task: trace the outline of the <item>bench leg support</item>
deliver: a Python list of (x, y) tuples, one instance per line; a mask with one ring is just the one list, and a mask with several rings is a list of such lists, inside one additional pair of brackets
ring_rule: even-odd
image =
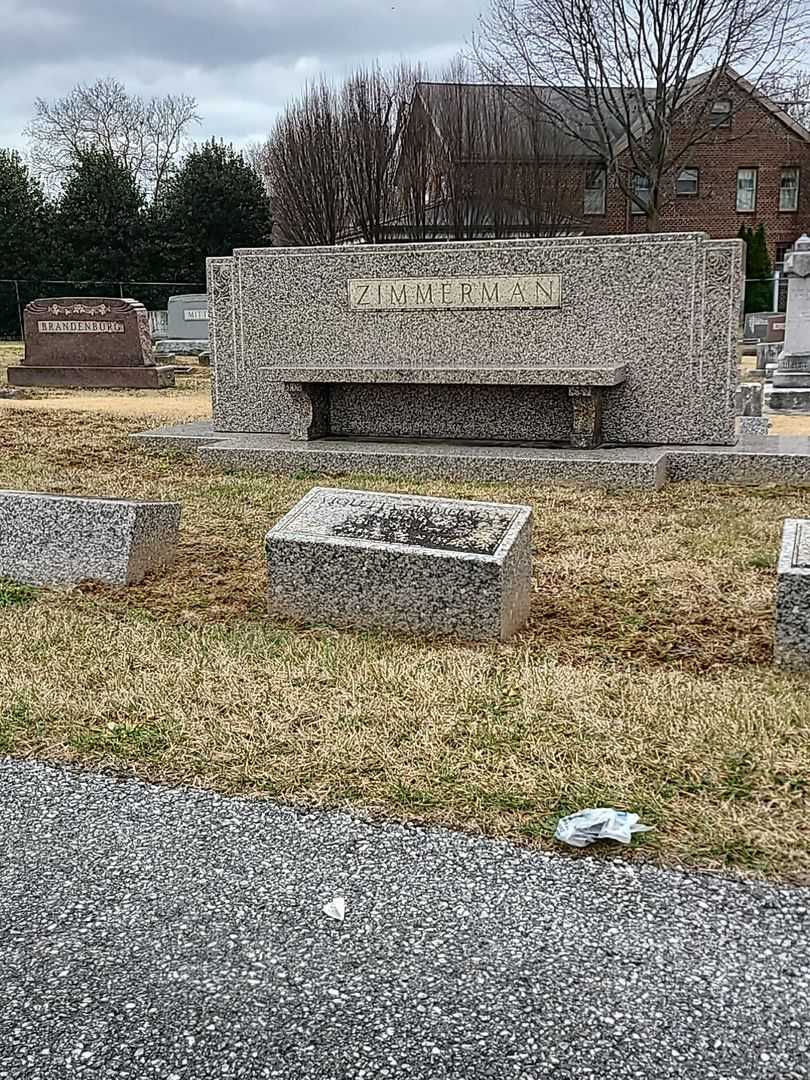
[(290, 432), (290, 439), (296, 441), (305, 441), (329, 435), (330, 429), (330, 413), (329, 388), (328, 384), (285, 383), (285, 386), (291, 398), (294, 409)]
[(601, 432), (602, 418), (602, 388), (587, 386), (571, 386), (568, 388), (573, 410), (573, 427), (571, 441), (572, 446), (578, 448), (592, 448), (600, 445), (602, 440)]

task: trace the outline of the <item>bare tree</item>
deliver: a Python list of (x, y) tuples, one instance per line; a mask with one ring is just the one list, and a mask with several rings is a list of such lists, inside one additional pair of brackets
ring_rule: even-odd
[(263, 152), (275, 224), (284, 242), (293, 245), (333, 245), (345, 234), (347, 223), (347, 197), (343, 150), (343, 129), (339, 98), (332, 86), (323, 82), (307, 89), (302, 97), (288, 106), (277, 122)]
[(541, 117), (606, 165), (615, 184), (646, 217), (648, 230), (656, 230), (662, 203), (674, 186), (673, 179), (696, 143), (728, 135), (718, 129), (725, 125), (732, 112), (744, 108), (750, 91), (767, 85), (777, 70), (783, 73), (792, 56), (800, 32), (799, 0), (492, 0), (489, 14), (483, 18), (474, 53), (484, 74), (507, 85), (528, 114)]
[(769, 90), (769, 96), (795, 121), (805, 127), (810, 127), (810, 72), (804, 71), (797, 71), (785, 80), (776, 82)]
[(49, 186), (59, 186), (81, 151), (96, 148), (110, 153), (129, 168), (146, 191), (155, 196), (159, 194), (183, 146), (189, 127), (200, 120), (195, 99), (185, 94), (144, 99), (131, 93), (115, 78), (104, 78), (90, 85), (79, 84), (65, 97), (52, 101), (36, 98), (34, 117), (24, 131), (30, 141), (30, 155), (33, 168)]
[(344, 84), (341, 102), (341, 116), (343, 145), (342, 156), (346, 185), (347, 208), (353, 225), (365, 242), (375, 243), (383, 239), (385, 229), (401, 212), (396, 181), (402, 134), (406, 124), (413, 79), (408, 69), (403, 67), (385, 75), (377, 68), (357, 70)]

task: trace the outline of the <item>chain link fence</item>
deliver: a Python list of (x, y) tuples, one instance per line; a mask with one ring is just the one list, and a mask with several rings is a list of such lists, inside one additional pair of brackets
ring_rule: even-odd
[(34, 279), (0, 279), (0, 340), (23, 340), (22, 322), (23, 310), (28, 303), (39, 298), (97, 296), (130, 298), (141, 302), (149, 310), (165, 310), (170, 296), (185, 293), (203, 293), (207, 290), (205, 282), (90, 281), (84, 280)]

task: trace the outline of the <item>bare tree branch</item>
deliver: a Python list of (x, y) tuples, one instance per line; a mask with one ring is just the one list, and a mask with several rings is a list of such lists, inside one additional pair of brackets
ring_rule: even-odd
[(195, 99), (187, 95), (168, 95), (148, 100), (129, 94), (116, 78), (104, 78), (91, 85), (79, 84), (65, 97), (52, 101), (36, 98), (34, 116), (24, 131), (30, 141), (31, 165), (49, 187), (59, 187), (80, 151), (96, 148), (110, 153), (128, 167), (144, 189), (153, 196), (158, 196), (181, 150), (189, 127), (200, 120)]
[[(782, 79), (791, 66), (805, 26), (799, 0), (492, 0), (489, 14), (483, 18), (474, 49), (479, 67), (486, 77), (508, 86), (528, 116), (540, 116), (592, 158), (604, 162), (613, 180), (631, 203), (646, 214), (648, 229), (656, 229), (662, 204), (674, 193), (674, 178), (693, 145), (729, 136), (711, 125), (711, 104), (719, 97), (730, 100), (732, 114), (745, 110), (751, 89), (763, 90), (777, 73)], [(638, 176), (646, 182), (647, 194), (642, 196), (636, 185)]]

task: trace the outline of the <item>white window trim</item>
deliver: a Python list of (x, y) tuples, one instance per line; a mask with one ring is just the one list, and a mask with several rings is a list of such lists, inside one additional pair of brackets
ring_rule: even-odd
[[(644, 215), (646, 211), (644, 206), (639, 206), (632, 197), (630, 200), (630, 211), (631, 215), (640, 216)], [(649, 201), (650, 193), (650, 185), (649, 178), (644, 177), (640, 174), (635, 174), (640, 178), (645, 180), (647, 184), (646, 190), (647, 192), (647, 198)], [(633, 181), (631, 181), (631, 191), (635, 192), (635, 185)]]
[[(779, 212), (792, 213), (797, 212), (799, 203), (799, 191), (801, 179), (801, 175), (800, 168), (796, 166), (783, 167), (780, 171), (779, 200), (778, 208)], [(795, 176), (795, 186), (793, 187), (794, 205), (790, 207), (782, 207), (782, 180), (785, 172), (792, 172)]]
[[(698, 166), (686, 166), (681, 169), (676, 179), (676, 189), (675, 187), (676, 196), (689, 198), (698, 196), (700, 192), (700, 171)], [(681, 175), (685, 172), (690, 172), (695, 174), (695, 190), (685, 192), (678, 190), (678, 185)]]
[[(737, 169), (736, 188), (736, 213), (756, 213), (758, 191), (758, 167), (740, 167)], [(751, 173), (753, 177), (753, 186), (752, 190), (753, 198), (753, 203), (751, 207), (740, 208), (740, 174), (744, 172)]]
[[(603, 216), (606, 212), (607, 176), (607, 170), (605, 166), (598, 167), (602, 180), (601, 186), (597, 187), (588, 187), (588, 176), (586, 173), (586, 182), (584, 191), (583, 214), (587, 216)], [(600, 208), (596, 210), (588, 209), (587, 201), (589, 193), (593, 193), (598, 191), (600, 195)], [(597, 168), (590, 170), (591, 175), (597, 171)]]

